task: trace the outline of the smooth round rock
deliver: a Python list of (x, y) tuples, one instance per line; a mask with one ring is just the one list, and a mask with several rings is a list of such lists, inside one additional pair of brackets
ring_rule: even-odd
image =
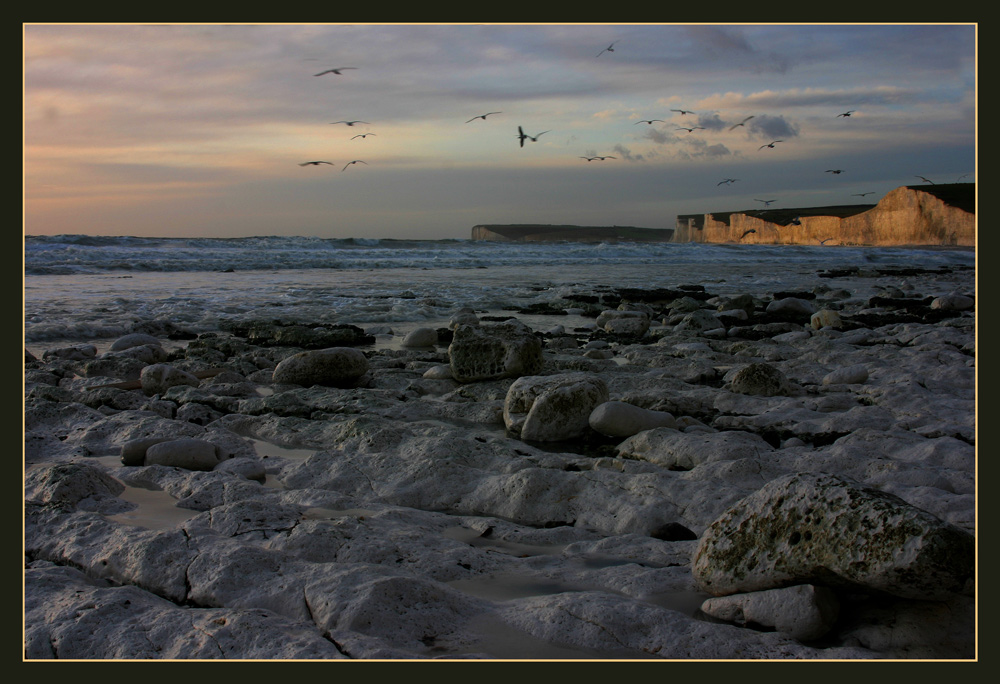
[(362, 351), (349, 347), (334, 347), (327, 349), (304, 351), (287, 358), (280, 362), (275, 368), (272, 375), (272, 381), (277, 384), (294, 384), (306, 387), (316, 385), (337, 387), (353, 384), (369, 370), (369, 363)]
[(189, 470), (204, 471), (212, 470), (226, 458), (215, 444), (207, 441), (193, 438), (184, 438), (157, 443), (147, 447), (144, 461), (145, 465), (159, 465), (182, 468)]

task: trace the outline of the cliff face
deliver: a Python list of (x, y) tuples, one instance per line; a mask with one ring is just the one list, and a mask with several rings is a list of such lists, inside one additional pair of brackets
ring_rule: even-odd
[(906, 245), (940, 245), (975, 246), (975, 214), (962, 207), (974, 207), (975, 184), (954, 184), (950, 186), (936, 186), (932, 189), (905, 185), (892, 191), (867, 211), (840, 212), (847, 215), (807, 215), (809, 210), (802, 209), (796, 225), (776, 218), (776, 214), (765, 212), (732, 213), (725, 216), (729, 221), (719, 220), (707, 213), (700, 230), (692, 225), (678, 226), (676, 241), (776, 244), (877, 245), (883, 246)]

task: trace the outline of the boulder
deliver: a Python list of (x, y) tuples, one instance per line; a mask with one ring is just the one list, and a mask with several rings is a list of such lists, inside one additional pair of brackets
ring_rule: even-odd
[(516, 320), (490, 325), (459, 325), (455, 330), (448, 352), (453, 378), (460, 382), (470, 382), (533, 375), (539, 372), (542, 366), (542, 342), (525, 324)]
[(790, 390), (790, 386), (788, 380), (780, 370), (766, 363), (752, 363), (735, 371), (728, 379), (728, 389), (733, 392), (750, 395), (765, 396), (772, 396), (788, 394)]
[(647, 409), (620, 401), (608, 401), (597, 406), (591, 413), (588, 420), (590, 427), (597, 432), (610, 437), (629, 437), (643, 431), (658, 428), (676, 428), (676, 421), (671, 413)]
[(598, 315), (596, 323), (599, 328), (609, 333), (632, 336), (642, 336), (647, 332), (650, 326), (649, 316), (644, 311), (628, 310), (607, 310)]
[(708, 593), (717, 596), (810, 583), (874, 590), (905, 598), (940, 600), (972, 592), (975, 563), (975, 536), (890, 494), (825, 473), (793, 473), (774, 479), (759, 490), (733, 505), (704, 531), (692, 561), (694, 579)]
[(229, 454), (211, 442), (194, 438), (183, 438), (154, 443), (145, 450), (144, 465), (159, 465), (182, 468), (189, 470), (204, 471), (212, 470), (221, 462), (228, 458)]
[(186, 385), (196, 387), (200, 384), (200, 380), (192, 374), (167, 364), (154, 364), (143, 367), (139, 375), (139, 379), (143, 392), (149, 396), (165, 393), (171, 386)]
[(353, 386), (370, 369), (367, 357), (360, 350), (350, 347), (333, 347), (324, 349), (302, 351), (279, 362), (272, 373), (272, 381), (277, 384), (293, 384), (309, 387), (315, 385), (334, 387)]
[(115, 340), (108, 349), (111, 351), (121, 351), (135, 347), (148, 345), (161, 346), (161, 343), (157, 337), (143, 333), (131, 333)]
[(933, 309), (962, 311), (973, 309), (975, 305), (975, 299), (962, 295), (946, 295), (938, 297), (931, 301), (930, 307)]
[(436, 329), (428, 327), (420, 327), (413, 330), (406, 335), (400, 344), (404, 347), (411, 348), (432, 347), (436, 345), (438, 341), (438, 335)]
[(529, 376), (520, 378), (511, 385), (505, 397), (503, 413), (506, 427), (511, 434), (530, 441), (559, 441), (582, 436), (589, 427), (589, 418), (594, 409), (609, 398), (607, 386), (601, 378), (584, 373), (569, 373), (555, 376)]
[(827, 327), (838, 329), (842, 327), (843, 323), (839, 314), (835, 311), (828, 309), (822, 309), (811, 315), (810, 320), (810, 324), (812, 328), (818, 330), (822, 328)]

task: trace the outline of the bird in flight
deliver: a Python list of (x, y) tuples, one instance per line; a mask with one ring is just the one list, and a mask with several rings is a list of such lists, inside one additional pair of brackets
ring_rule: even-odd
[(528, 139), (536, 143), (538, 138), (545, 133), (549, 132), (551, 131), (544, 131), (534, 136), (529, 135), (524, 133), (522, 127), (518, 125), (518, 135), (515, 137), (519, 137), (520, 145), (523, 148), (525, 139)]
[(756, 230), (751, 228), (747, 230), (741, 235), (739, 239), (741, 240), (749, 234), (756, 233)]
[(349, 126), (353, 126), (359, 123), (368, 124), (369, 122), (362, 121), (358, 120), (354, 120), (352, 121), (345, 121), (331, 122), (330, 121), (331, 125), (336, 124), (343, 123)]
[(852, 194), (852, 196), (856, 196), (863, 197), (869, 194), (874, 194), (874, 191), (868, 191), (870, 192), (858, 193)]
[(781, 140), (775, 140), (770, 143), (760, 146), (759, 151), (765, 148), (774, 148), (775, 144), (780, 142), (784, 142)]
[(830, 173), (831, 173), (836, 175), (844, 172), (843, 170), (839, 169), (833, 169), (829, 170), (824, 171)]
[(330, 161), (325, 161), (319, 160), (321, 161), (312, 161), (304, 162), (299, 164), (300, 166), (317, 165), (327, 164), (328, 165), (333, 165)]
[(489, 112), (482, 115), (475, 116), (464, 123), (472, 122), (477, 119), (481, 119), (485, 121), (487, 116), (494, 114), (498, 114), (503, 112)]
[(606, 159), (617, 159), (613, 156), (595, 156), (591, 157), (581, 156), (580, 158), (586, 159), (587, 161), (600, 160), (602, 161)]
[(777, 200), (766, 200), (756, 199), (754, 200), (760, 202), (764, 203), (765, 207), (769, 206), (772, 203)]
[(917, 175), (915, 177), (919, 178), (925, 182), (932, 184), (936, 184), (934, 182), (922, 176)]
[(688, 114), (694, 114), (694, 112), (689, 110), (677, 109), (672, 109), (669, 111), (680, 113), (682, 116)]
[(730, 127), (729, 130), (731, 131), (738, 127), (744, 126), (745, 123), (751, 119), (754, 118), (754, 115), (750, 115), (752, 116), (747, 117), (740, 122)]
[(347, 167), (353, 164), (360, 163), (366, 164), (367, 166), (367, 163), (362, 160), (355, 160), (348, 162), (342, 169), (342, 171), (346, 170)]
[(359, 137), (363, 139), (367, 137), (368, 136), (374, 136), (377, 134), (373, 133), (368, 133), (364, 134), (360, 134), (356, 135), (351, 138), (352, 140)]
[(824, 244), (833, 238), (824, 238), (826, 239), (819, 240), (819, 243), (822, 245), (826, 245)]
[(604, 52), (614, 52), (614, 48), (613, 47), (617, 41), (614, 41), (606, 48), (599, 53), (598, 53), (597, 57), (601, 56)]
[(323, 71), (313, 75), (316, 76), (321, 76), (325, 74), (332, 73), (337, 75), (341, 75), (341, 70), (352, 69), (357, 69), (354, 67), (342, 67), (338, 68), (334, 68)]
[(852, 113), (853, 113), (857, 110), (849, 110), (849, 111), (842, 113), (838, 114), (837, 117), (850, 117)]
[(791, 225), (801, 225), (801, 217), (795, 217), (788, 223)]
[(739, 179), (726, 178), (719, 182), (717, 185), (728, 184), (730, 184), (737, 181)]
[(684, 130), (689, 132), (693, 132), (693, 130), (696, 130), (700, 129), (704, 130), (704, 127), (699, 126), (696, 126), (692, 127), (678, 127), (674, 130)]
[(663, 120), (655, 119), (651, 120), (641, 120), (634, 123), (636, 124), (645, 123), (650, 125), (655, 122), (663, 122)]

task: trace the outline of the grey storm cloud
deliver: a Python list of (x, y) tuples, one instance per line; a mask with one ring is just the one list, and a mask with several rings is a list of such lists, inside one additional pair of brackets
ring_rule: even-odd
[(753, 138), (770, 138), (772, 139), (797, 137), (799, 134), (799, 127), (785, 120), (783, 116), (760, 115), (745, 124)]
[(624, 160), (629, 161), (644, 161), (644, 154), (633, 154), (631, 150), (620, 144), (616, 144), (613, 149), (616, 152), (621, 155)]
[(756, 72), (785, 73), (791, 65), (790, 59), (775, 52), (760, 50), (753, 46), (740, 29), (732, 27), (706, 26), (692, 26), (687, 29), (700, 44), (702, 52), (710, 58), (722, 59), (740, 69)]

